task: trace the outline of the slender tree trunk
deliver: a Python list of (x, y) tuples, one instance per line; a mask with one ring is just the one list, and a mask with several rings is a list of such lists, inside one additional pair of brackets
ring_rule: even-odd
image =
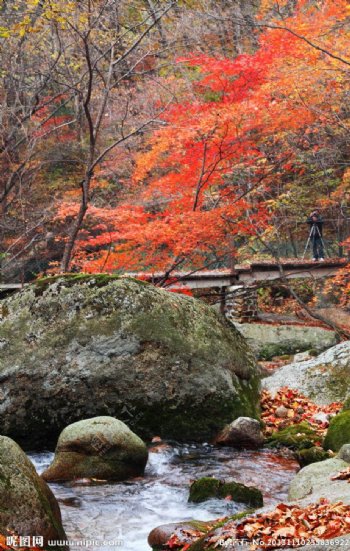
[(61, 263), (61, 272), (66, 273), (70, 270), (70, 266), (74, 248), (76, 241), (87, 211), (88, 207), (88, 196), (90, 183), (92, 174), (88, 174), (85, 179), (81, 184), (82, 188), (82, 199), (79, 210), (78, 214), (71, 227), (66, 245), (64, 251)]

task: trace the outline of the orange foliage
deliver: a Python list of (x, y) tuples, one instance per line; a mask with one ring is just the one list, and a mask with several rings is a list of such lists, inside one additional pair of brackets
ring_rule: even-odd
[[(322, 413), (327, 415), (331, 414), (335, 414), (342, 410), (343, 404), (337, 402), (324, 406), (320, 406), (316, 404), (296, 390), (286, 387), (282, 387), (273, 396), (269, 391), (263, 390), (261, 398), (261, 408), (262, 410), (261, 417), (265, 424), (265, 432), (268, 436), (273, 432), (294, 424), (298, 424), (305, 420), (321, 437), (324, 436), (330, 422), (317, 419), (317, 415)], [(276, 417), (276, 410), (281, 406), (286, 407), (286, 418)]]
[[(209, 533), (202, 544), (201, 549), (211, 549), (224, 546), (232, 547), (235, 540), (247, 543), (250, 549), (280, 549), (294, 547), (302, 547), (306, 544), (315, 544), (323, 540), (340, 537), (349, 533), (350, 525), (350, 506), (341, 502), (330, 503), (325, 499), (321, 499), (318, 503), (304, 506), (280, 503), (274, 510), (246, 517), (242, 521), (236, 520), (228, 521), (223, 527)], [(203, 535), (199, 531), (191, 530), (184, 534), (173, 534), (165, 545), (163, 549), (175, 549), (179, 551), (186, 551)]]
[[(268, 228), (274, 201), (266, 199), (283, 193), (285, 179), (304, 173), (306, 169), (299, 157), (300, 151), (309, 150), (316, 154), (322, 145), (310, 143), (310, 135), (321, 135), (329, 125), (338, 125), (350, 79), (346, 57), (349, 34), (345, 21), (349, 14), (348, 2), (325, 0), (316, 4), (299, 0), (294, 14), (278, 15), (260, 35), (260, 48), (252, 55), (240, 55), (235, 59), (218, 59), (203, 55), (189, 55), (178, 60), (194, 81), (192, 94), (183, 92), (182, 100), (173, 104), (163, 116), (162, 126), (154, 132), (143, 151), (137, 156), (133, 184), (128, 189), (128, 196), (115, 208), (91, 206), (75, 252), (75, 263), (79, 268), (89, 272), (146, 268), (165, 269), (177, 264), (201, 266), (228, 259), (234, 254), (233, 240), (260, 235)], [(58, 217), (63, 221), (74, 214), (74, 201), (71, 197), (59, 207)], [(262, 15), (273, 8), (274, 3), (266, 0), (262, 6)]]

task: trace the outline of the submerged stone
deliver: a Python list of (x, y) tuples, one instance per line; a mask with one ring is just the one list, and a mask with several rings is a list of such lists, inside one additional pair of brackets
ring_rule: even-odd
[(190, 489), (189, 501), (192, 502), (199, 503), (212, 498), (217, 498), (222, 499), (229, 498), (237, 502), (246, 504), (250, 507), (263, 507), (263, 497), (261, 491), (254, 487), (249, 487), (234, 481), (225, 482), (211, 477), (204, 477), (192, 483)]

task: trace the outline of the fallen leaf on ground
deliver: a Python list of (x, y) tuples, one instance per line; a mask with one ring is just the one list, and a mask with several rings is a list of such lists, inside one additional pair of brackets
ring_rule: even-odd
[[(325, 406), (321, 406), (316, 404), (296, 390), (286, 387), (282, 387), (274, 396), (268, 390), (263, 390), (261, 396), (261, 417), (265, 424), (265, 432), (266, 436), (270, 436), (273, 432), (291, 425), (298, 424), (305, 421), (323, 438), (329, 426), (329, 418), (321, 419), (316, 416), (331, 416), (340, 412), (343, 406), (341, 402), (335, 402)], [(286, 410), (286, 417), (280, 417), (275, 413), (282, 405)]]

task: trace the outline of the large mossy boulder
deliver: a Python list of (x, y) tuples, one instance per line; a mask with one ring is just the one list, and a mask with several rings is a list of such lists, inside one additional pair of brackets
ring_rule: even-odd
[(338, 451), (345, 444), (350, 444), (350, 410), (348, 410), (340, 413), (334, 417), (331, 421), (328, 429), (326, 435), (324, 443), (324, 449), (329, 450)]
[(41, 476), (47, 481), (62, 481), (86, 478), (121, 481), (134, 476), (143, 475), (148, 457), (147, 447), (140, 438), (129, 429), (122, 421), (109, 417), (98, 417), (77, 422), (65, 428), (59, 438), (53, 462)]
[(265, 378), (263, 382), (263, 386), (272, 393), (277, 391), (282, 387), (287, 386), (297, 390), (311, 399), (316, 403), (322, 405), (327, 405), (335, 401), (344, 401), (350, 394), (350, 341), (345, 341), (329, 349), (313, 359), (286, 365), (270, 376)]
[(141, 281), (102, 275), (98, 276), (78, 275), (66, 278), (52, 278), (31, 285), (1, 303), (0, 341), (1, 345), (0, 368), (0, 431), (13, 437), (25, 446), (54, 445), (62, 429), (76, 421), (97, 416), (111, 416), (122, 420), (144, 439), (154, 435), (181, 440), (199, 440), (211, 438), (228, 423), (240, 416), (257, 417), (259, 381), (254, 360), (243, 337), (212, 309), (200, 301), (163, 290)]
[(46, 483), (37, 473), (33, 465), (19, 446), (9, 438), (0, 435), (0, 534), (9, 535), (13, 533), (19, 536), (43, 536), (45, 546), (49, 540), (67, 540), (62, 524), (60, 509), (55, 497)]

